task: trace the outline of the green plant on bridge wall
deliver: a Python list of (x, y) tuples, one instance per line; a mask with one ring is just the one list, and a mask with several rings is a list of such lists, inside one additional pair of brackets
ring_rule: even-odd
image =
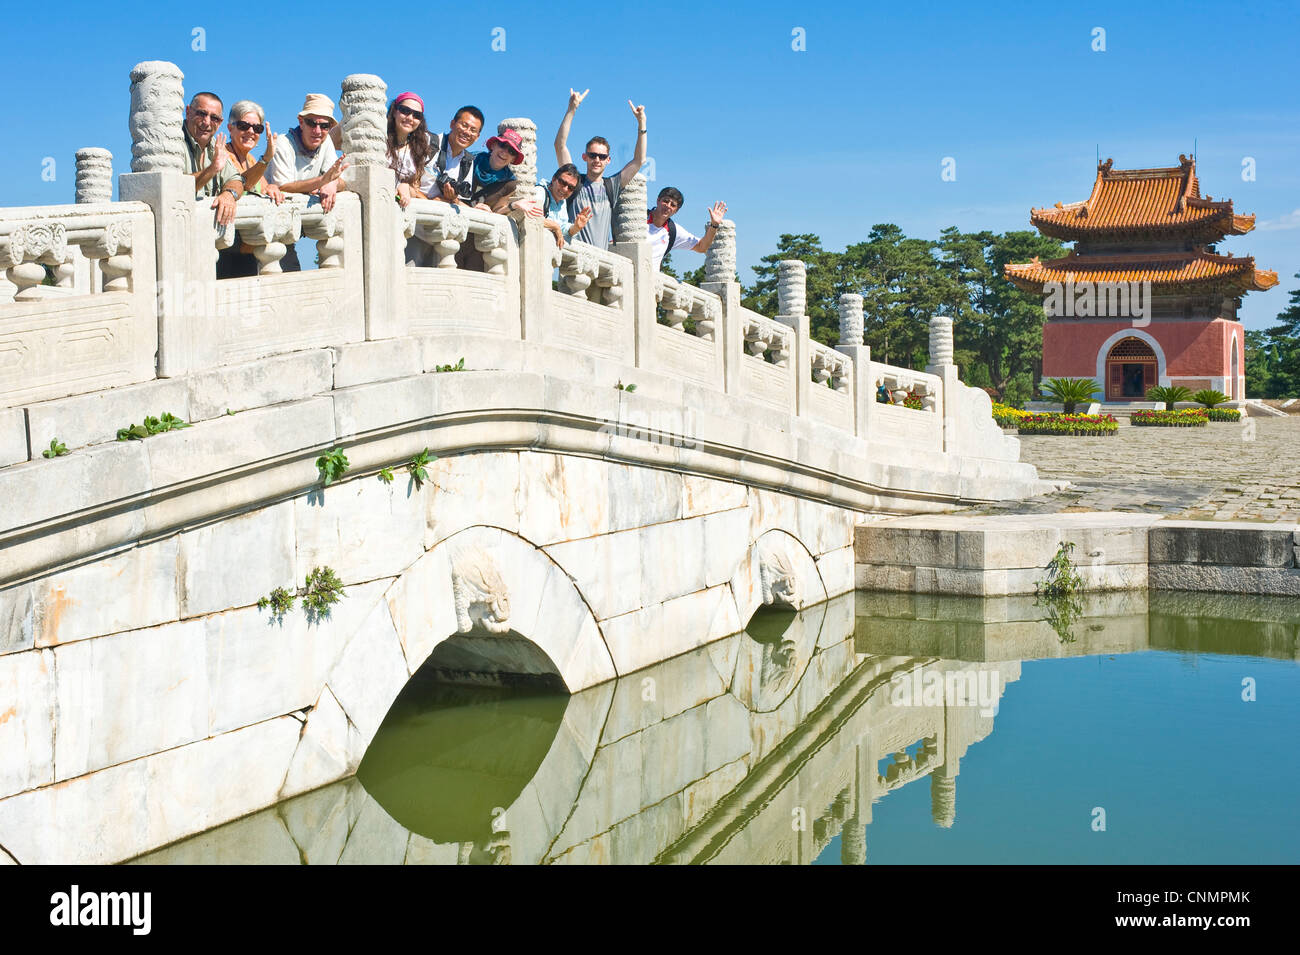
[(1071, 555), (1075, 546), (1074, 542), (1063, 541), (1045, 569), (1047, 577), (1035, 583), (1036, 604), (1045, 607), (1047, 614), (1047, 621), (1063, 644), (1073, 642), (1077, 639), (1072, 632), (1073, 625), (1083, 612), (1083, 605), (1079, 595), (1085, 586)]
[(303, 586), (294, 593), (282, 587), (276, 588), (268, 595), (259, 599), (257, 605), (259, 610), (269, 609), (273, 618), (279, 622), (292, 609), (296, 600), (300, 597), (309, 622), (314, 623), (329, 616), (330, 608), (342, 598), (343, 586), (335, 571), (326, 565), (314, 568), (306, 577)]
[(320, 475), (322, 485), (327, 486), (334, 481), (339, 479), (349, 469), (350, 464), (343, 450), (339, 447), (335, 447), (325, 454), (319, 457), (316, 462), (316, 467)]

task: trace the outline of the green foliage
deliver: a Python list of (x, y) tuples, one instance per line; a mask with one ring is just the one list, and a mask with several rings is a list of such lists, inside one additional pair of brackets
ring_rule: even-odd
[(270, 608), (274, 617), (282, 617), (293, 608), (296, 597), (284, 588), (275, 588), (268, 596), (260, 598), (257, 604), (259, 610)]
[(1190, 400), (1197, 402), (1206, 408), (1211, 408), (1228, 400), (1228, 396), (1216, 390), (1207, 390), (1198, 391), (1192, 394)]
[(1237, 409), (1208, 408), (1208, 417), (1209, 421), (1228, 422), (1239, 422), (1241, 419), (1241, 411)]
[(1073, 622), (1081, 615), (1083, 607), (1078, 595), (1084, 589), (1084, 582), (1071, 556), (1075, 546), (1074, 542), (1064, 541), (1059, 545), (1057, 552), (1046, 567), (1046, 578), (1035, 583), (1036, 604), (1045, 605), (1047, 612), (1047, 619), (1062, 643), (1074, 642), (1075, 638), (1072, 633)]
[(1130, 416), (1130, 423), (1134, 426), (1190, 427), (1207, 425), (1210, 419), (1208, 410), (1203, 408), (1176, 410), (1134, 410)]
[(329, 615), (330, 608), (341, 600), (343, 585), (333, 569), (327, 566), (315, 567), (306, 577), (304, 586), (300, 593), (309, 621), (314, 622)]
[(426, 466), (436, 460), (436, 456), (431, 455), (429, 449), (425, 448), (411, 459), (407, 466), (408, 473), (417, 490), (421, 489), (423, 485), (429, 478)]
[(382, 468), (378, 473), (378, 477), (380, 481), (387, 484), (391, 484), (394, 480), (394, 475), (391, 468)]
[(42, 451), (42, 456), (46, 458), (52, 458), (70, 453), (68, 448), (56, 438), (51, 440), (49, 449)]
[(633, 383), (631, 384), (625, 384), (620, 381), (614, 386), (619, 390), (631, 393), (636, 391), (637, 385)]
[(342, 477), (351, 466), (341, 447), (336, 447), (317, 459), (316, 464), (321, 479), (322, 485), (326, 486)]
[(1118, 422), (1112, 415), (1060, 414), (1028, 414), (1019, 420), (1017, 426), (1021, 435), (1046, 435), (1095, 437), (1116, 435), (1118, 430)]
[[(1263, 397), (1300, 397), (1300, 288), (1290, 292), (1289, 306), (1277, 315), (1279, 324), (1270, 328), (1261, 336), (1257, 333), (1247, 332), (1247, 365), (1248, 393)], [(1263, 386), (1256, 391), (1251, 391), (1252, 368), (1251, 335), (1257, 335), (1255, 361), (1258, 366), (1253, 377)], [(1300, 279), (1300, 272), (1295, 277)]]
[(1158, 386), (1148, 389), (1145, 397), (1149, 400), (1165, 403), (1165, 411), (1173, 411), (1175, 402), (1185, 402), (1192, 399), (1191, 390), (1183, 386)]
[(436, 365), (434, 371), (439, 373), (444, 372), (457, 372), (466, 370), (464, 357), (461, 357), (456, 364)]
[(160, 433), (192, 427), (191, 425), (168, 412), (163, 412), (160, 417), (146, 416), (141, 424), (132, 424), (117, 431), (117, 441), (140, 440)]
[(1090, 402), (1094, 393), (1100, 390), (1095, 380), (1074, 378), (1050, 378), (1043, 384), (1043, 393), (1062, 403), (1064, 413), (1068, 415), (1074, 413), (1077, 404)]

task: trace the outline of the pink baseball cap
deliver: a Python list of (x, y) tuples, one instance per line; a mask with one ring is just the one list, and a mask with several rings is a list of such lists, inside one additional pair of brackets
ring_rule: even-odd
[(506, 128), (497, 135), (489, 139), (486, 144), (488, 149), (498, 143), (506, 147), (512, 151), (515, 157), (513, 165), (522, 163), (525, 157), (522, 148), (522, 137), (516, 129)]
[(415, 101), (419, 104), (421, 112), (424, 112), (425, 108), (423, 99), (415, 93), (410, 91), (407, 91), (397, 96), (393, 103), (399, 103), (406, 99), (410, 99)]

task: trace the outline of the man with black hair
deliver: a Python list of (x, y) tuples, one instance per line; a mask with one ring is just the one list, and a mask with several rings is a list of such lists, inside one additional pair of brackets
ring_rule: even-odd
[(428, 198), (457, 203), (468, 200), (473, 192), (473, 171), (474, 155), (469, 151), (480, 135), (484, 124), (484, 115), (476, 106), (466, 105), (457, 110), (452, 119), (448, 132), (440, 135), (431, 134), (433, 158), (426, 169), (420, 188)]
[(535, 197), (544, 217), (543, 224), (555, 237), (558, 246), (563, 248), (565, 242), (573, 239), (588, 222), (592, 214), (591, 206), (584, 207), (571, 217), (569, 207), (570, 201), (578, 189), (581, 174), (573, 163), (566, 163), (559, 167), (549, 181), (543, 181), (538, 185)]
[[(593, 210), (590, 220), (574, 237), (602, 249), (607, 249), (611, 240), (614, 210), (621, 189), (636, 175), (646, 158), (647, 133), (645, 106), (627, 102), (637, 121), (638, 133), (633, 158), (613, 176), (605, 175), (611, 156), (609, 142), (601, 136), (592, 137), (587, 143), (583, 157), (588, 171), (581, 176), (578, 188), (568, 202), (570, 217), (575, 220), (579, 209), (589, 207)], [(566, 143), (575, 111), (589, 91), (577, 92), (571, 89), (567, 108), (554, 142), (558, 162), (562, 165), (573, 162)]]
[(710, 248), (726, 212), (726, 203), (719, 201), (709, 208), (709, 221), (706, 225), (705, 236), (701, 238), (678, 226), (671, 217), (684, 206), (684, 198), (681, 192), (673, 187), (666, 187), (659, 192), (655, 208), (648, 212), (648, 229), (650, 250), (655, 270), (659, 270), (666, 255), (677, 249), (689, 249), (703, 254)]

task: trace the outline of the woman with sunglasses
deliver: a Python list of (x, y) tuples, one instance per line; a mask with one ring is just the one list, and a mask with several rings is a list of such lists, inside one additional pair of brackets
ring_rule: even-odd
[(395, 98), (388, 111), (387, 128), (387, 151), (389, 166), (396, 173), (398, 202), (404, 209), (412, 198), (427, 198), (427, 189), (433, 188), (433, 179), (425, 173), (433, 157), (432, 145), (424, 115), (424, 102), (416, 93), (407, 91)]
[[(265, 172), (274, 154), (276, 135), (268, 132), (265, 150), (260, 160), (254, 160), (253, 153), (266, 127), (263, 108), (253, 101), (243, 100), (232, 105), (228, 124), (229, 138), (225, 146), (231, 167), (238, 170), (245, 182), (245, 195), (255, 194), (268, 198), (278, 204), (283, 201), (283, 194), (278, 186), (265, 179)], [(258, 275), (258, 263), (250, 247), (243, 243), (237, 231), (233, 243), (229, 248), (218, 250), (217, 278), (248, 277)]]
[(243, 175), (246, 185), (245, 192), (266, 196), (278, 204), (283, 201), (283, 194), (279, 187), (265, 180), (265, 172), (274, 154), (276, 138), (274, 133), (267, 132), (266, 145), (260, 160), (254, 161), (252, 155), (266, 127), (263, 108), (253, 101), (244, 100), (238, 102), (231, 108), (228, 126), (230, 137), (225, 147), (231, 156), (231, 164)]

